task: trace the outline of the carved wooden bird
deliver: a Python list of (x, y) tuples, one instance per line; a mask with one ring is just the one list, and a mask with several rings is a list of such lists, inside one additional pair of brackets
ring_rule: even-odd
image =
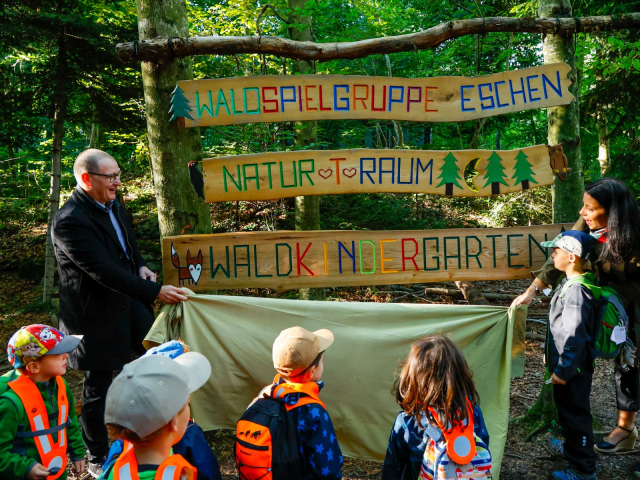
[(572, 168), (568, 168), (568, 161), (566, 157), (563, 152), (562, 143), (557, 145), (550, 145), (548, 146), (550, 158), (550, 165), (554, 174), (556, 174), (561, 181), (567, 180), (567, 172), (571, 172)]
[(198, 161), (190, 161), (188, 164), (190, 179), (196, 193), (200, 198), (204, 200), (204, 181), (202, 173), (197, 167)]

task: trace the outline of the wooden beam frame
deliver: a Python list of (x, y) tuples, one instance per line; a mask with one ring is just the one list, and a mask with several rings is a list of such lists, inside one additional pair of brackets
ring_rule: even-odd
[(494, 32), (526, 32), (559, 35), (569, 35), (579, 32), (593, 32), (626, 29), (634, 29), (640, 27), (640, 13), (623, 14), (625, 15), (558, 18), (523, 18), (491, 17), (451, 21), (443, 23), (424, 31), (411, 34), (370, 39), (352, 42), (323, 43), (303, 42), (270, 36), (239, 36), (170, 38), (160, 37), (151, 40), (127, 42), (116, 45), (116, 55), (123, 63), (148, 62), (159, 62), (187, 56), (199, 55), (268, 54), (282, 57), (321, 62), (338, 59), (355, 59), (377, 54), (385, 54), (433, 48), (450, 39), (472, 34), (482, 34)]

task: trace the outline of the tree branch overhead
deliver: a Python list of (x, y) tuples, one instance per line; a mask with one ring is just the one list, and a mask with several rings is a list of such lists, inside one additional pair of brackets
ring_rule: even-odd
[(433, 48), (450, 39), (472, 34), (480, 34), (496, 32), (525, 32), (558, 35), (569, 35), (579, 32), (594, 32), (610, 30), (633, 29), (640, 27), (640, 13), (624, 14), (626, 15), (558, 18), (523, 18), (493, 17), (451, 21), (443, 23), (424, 31), (411, 34), (350, 42), (328, 43), (302, 42), (279, 37), (267, 36), (241, 36), (169, 38), (161, 37), (148, 40), (116, 44), (116, 55), (123, 63), (148, 62), (160, 62), (177, 58), (195, 55), (268, 54), (289, 58), (321, 62), (338, 59), (355, 59), (377, 54), (386, 54)]

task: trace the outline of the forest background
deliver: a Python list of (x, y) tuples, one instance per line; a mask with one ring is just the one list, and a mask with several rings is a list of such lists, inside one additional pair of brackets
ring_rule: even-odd
[[(60, 0), (56, 2), (5, 0), (0, 5), (0, 79), (3, 91), (0, 101), (0, 236), (28, 236), (29, 249), (2, 252), (2, 269), (21, 272), (35, 281), (43, 271), (42, 228), (47, 219), (56, 108), (64, 101), (66, 112), (62, 126), (61, 171), (61, 205), (74, 187), (72, 164), (78, 153), (90, 146), (111, 152), (124, 172), (122, 199), (136, 217), (141, 249), (154, 270), (160, 271), (159, 232), (145, 124), (145, 107), (139, 65), (122, 65), (115, 57), (115, 44), (138, 38), (135, 1), (129, 0)], [(347, 2), (335, 0), (315, 0), (294, 11), (284, 2), (230, 1), (195, 0), (187, 2), (190, 36), (271, 35), (289, 38), (301, 25), (286, 23), (293, 13), (312, 18), (312, 35), (315, 42), (351, 41), (416, 32), (449, 20), (496, 16), (537, 17), (538, 2), (461, 0), (421, 1), (396, 0)], [(586, 183), (606, 174), (624, 179), (634, 192), (640, 191), (640, 156), (637, 152), (639, 105), (636, 98), (640, 69), (640, 42), (636, 31), (619, 31), (575, 35), (579, 89), (581, 152)], [(470, 199), (401, 194), (322, 196), (320, 225), (321, 229), (420, 229), (474, 226), (494, 227), (552, 223), (552, 188), (542, 187), (516, 194)], [(315, 124), (315, 140), (304, 149), (382, 148), (443, 150), (454, 149), (514, 149), (547, 142), (546, 110), (538, 109), (462, 123), (421, 123), (373, 121), (320, 121)], [(526, 33), (493, 33), (465, 36), (445, 42), (436, 49), (316, 63), (316, 73), (411, 77), (484, 75), (542, 64), (541, 35)], [(297, 149), (292, 122), (201, 128), (203, 157)], [(293, 229), (294, 199), (276, 201), (218, 203), (210, 206), (213, 232)], [(292, 60), (265, 55), (193, 56), (192, 64), (195, 79), (253, 75), (291, 74)], [(578, 1), (573, 3), (573, 16), (613, 15), (640, 10), (640, 2)]]
[[(72, 166), (77, 155), (86, 148), (100, 148), (114, 155), (124, 173), (120, 197), (134, 217), (139, 246), (151, 269), (161, 274), (160, 232), (147, 133), (142, 77), (139, 64), (125, 65), (115, 58), (115, 44), (139, 38), (135, 0), (0, 0), (0, 217), (0, 345), (22, 324), (48, 320), (50, 310), (42, 301), (47, 219), (53, 158), (60, 155), (61, 206), (75, 187)], [(353, 41), (418, 32), (450, 20), (487, 17), (538, 17), (538, 2), (465, 0), (309, 0), (301, 8), (291, 9), (292, 1), (274, 0), (268, 4), (254, 0), (189, 0), (187, 4), (190, 36), (270, 35), (291, 38), (308, 27), (289, 22), (294, 15), (310, 19), (313, 42)], [(201, 128), (202, 158), (299, 149), (387, 148), (437, 150), (466, 149), (514, 149), (547, 143), (547, 112), (542, 108), (462, 123), (421, 123), (378, 121), (316, 121), (313, 141), (303, 147), (295, 143), (295, 125), (290, 122)], [(640, 193), (640, 158), (639, 147), (640, 36), (637, 29), (575, 35), (582, 168), (586, 184), (605, 175), (623, 179), (637, 197)], [(320, 200), (320, 229), (433, 229), (467, 227), (503, 227), (553, 223), (552, 187), (540, 187), (518, 193), (487, 198), (461, 198), (412, 194), (324, 195)], [(315, 73), (405, 77), (478, 76), (543, 64), (541, 35), (529, 33), (489, 33), (451, 39), (433, 49), (316, 63)], [(212, 232), (291, 230), (295, 228), (294, 199), (258, 202), (223, 202), (210, 205)], [(195, 78), (292, 74), (295, 61), (268, 55), (245, 54), (225, 56), (196, 56), (190, 60)], [(527, 344), (536, 357), (526, 360), (534, 375), (512, 384), (512, 399), (521, 402), (514, 413), (535, 401), (541, 382), (541, 348)], [(572, 2), (573, 16), (616, 15), (640, 11), (640, 1), (581, 0)], [(351, 300), (386, 301), (421, 301), (417, 294), (386, 295), (379, 289), (329, 289), (328, 296)], [(531, 466), (517, 463), (505, 467), (516, 478)], [(224, 449), (233, 443), (222, 439), (215, 453), (232, 458)], [(615, 411), (612, 405), (602, 406), (600, 418), (604, 421)], [(234, 294), (275, 295), (268, 290), (244, 291)], [(159, 0), (141, 0), (156, 8), (163, 8)], [(519, 461), (520, 447), (514, 445), (511, 458)], [(601, 382), (612, 390), (609, 370)], [(298, 298), (297, 290), (283, 294), (288, 298)], [(369, 469), (357, 463), (349, 472)], [(61, 144), (53, 145), (57, 127)], [(612, 479), (622, 467), (612, 468)]]

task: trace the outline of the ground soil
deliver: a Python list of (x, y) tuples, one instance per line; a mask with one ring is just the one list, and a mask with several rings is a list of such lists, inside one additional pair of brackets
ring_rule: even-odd
[[(7, 268), (6, 258), (0, 260), (0, 345), (6, 345), (11, 334), (21, 326), (34, 323), (50, 323), (51, 316), (34, 307), (41, 294), (36, 282), (18, 278), (15, 268)], [(512, 421), (508, 431), (508, 438), (501, 475), (501, 479), (546, 479), (552, 471), (564, 468), (564, 462), (551, 456), (544, 446), (546, 440), (555, 433), (551, 429), (540, 432), (527, 442), (523, 441), (529, 432), (516, 421)], [(536, 400), (544, 375), (542, 344), (540, 340), (527, 340), (525, 376), (512, 380), (510, 410), (509, 415), (512, 420), (521, 417)], [(591, 404), (594, 417), (594, 430), (601, 433), (608, 432), (615, 424), (615, 397), (612, 361), (598, 361), (591, 396)], [(428, 303), (466, 303), (461, 299), (438, 296), (425, 296), (417, 286), (390, 286), (377, 289), (345, 289), (330, 292), (333, 297), (357, 301), (394, 301)], [(618, 456), (598, 456), (599, 478), (605, 480), (633, 478), (631, 473), (640, 451), (635, 451), (630, 454)], [(207, 432), (207, 436), (222, 467), (224, 479), (237, 479), (233, 461), (233, 432), (225, 431)], [(345, 458), (344, 479), (359, 480), (380, 478), (381, 464)], [(479, 285), (484, 292), (515, 294), (523, 290), (529, 282), (525, 280), (508, 282), (483, 282)], [(80, 398), (82, 377), (80, 372), (68, 371), (66, 378), (73, 389), (76, 399)], [(532, 321), (527, 323), (528, 332), (544, 336), (545, 325)], [(530, 310), (529, 316), (535, 320), (543, 320), (544, 305), (538, 304), (538, 308)], [(4, 354), (0, 352), (0, 369), (6, 370), (7, 366)], [(237, 293), (265, 295), (265, 292), (246, 291)], [(451, 283), (440, 287), (453, 288)], [(505, 305), (509, 302), (491, 302)]]

